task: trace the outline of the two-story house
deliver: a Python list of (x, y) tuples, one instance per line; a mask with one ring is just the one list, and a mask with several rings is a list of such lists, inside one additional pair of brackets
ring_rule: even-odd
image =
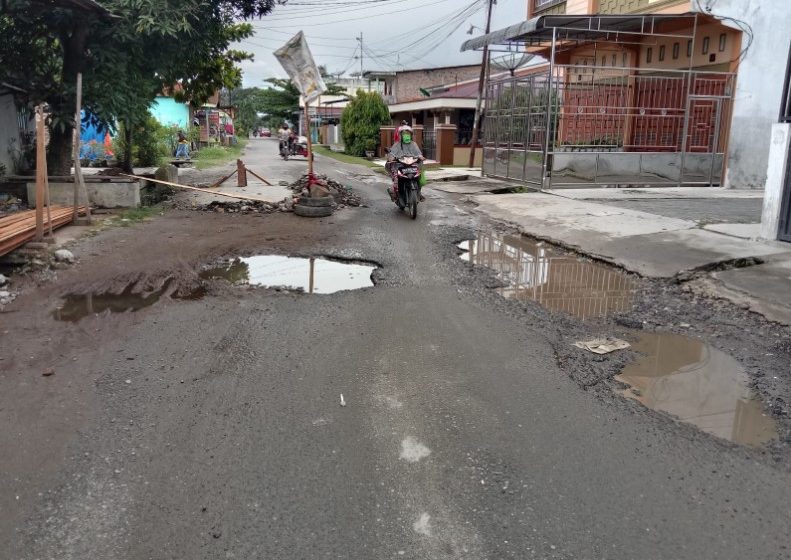
[(771, 125), (777, 118), (791, 28), (791, 12), (781, 0), (750, 3), (730, 0), (527, 0), (527, 20), (464, 43), (467, 50), (489, 44), (493, 49), (526, 50), (544, 56), (550, 64), (545, 75), (531, 80), (493, 82), (488, 90), (484, 167), (488, 174), (520, 179), (546, 188), (584, 184), (633, 184), (724, 185), (735, 188), (764, 188)]

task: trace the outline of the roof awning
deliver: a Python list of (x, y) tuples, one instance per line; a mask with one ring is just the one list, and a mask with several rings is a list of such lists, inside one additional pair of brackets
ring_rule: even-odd
[(553, 36), (559, 41), (579, 41), (583, 42), (606, 39), (615, 40), (635, 35), (692, 38), (694, 25), (698, 14), (689, 13), (678, 15), (646, 14), (614, 15), (557, 15), (541, 16), (468, 40), (462, 44), (461, 51), (478, 50), (486, 46), (494, 47), (501, 46), (511, 50), (515, 47), (545, 46), (551, 43)]

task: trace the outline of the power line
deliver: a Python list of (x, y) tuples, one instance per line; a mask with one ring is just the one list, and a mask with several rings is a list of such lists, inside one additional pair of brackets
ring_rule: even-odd
[(330, 5), (331, 6), (324, 5), (318, 8), (314, 7), (291, 10), (286, 9), (292, 5), (291, 3), (287, 4), (282, 12), (275, 11), (270, 15), (266, 17), (266, 21), (281, 21), (294, 19), (294, 16), (315, 15), (320, 15), (327, 16), (376, 9), (397, 3), (411, 2), (417, 0), (384, 0), (388, 5), (382, 3), (372, 6), (359, 6), (343, 8), (339, 9), (338, 7)]
[[(325, 27), (332, 24), (339, 23), (345, 23), (351, 21), (355, 21), (380, 17), (382, 16), (391, 15), (395, 13), (399, 13), (401, 11), (393, 11), (377, 14), (372, 14), (354, 18), (349, 18), (341, 20), (336, 20), (328, 21), (312, 24), (308, 24), (299, 22), (292, 25), (286, 25), (283, 27), (313, 27), (320, 26)], [(435, 0), (437, 1), (422, 4), (422, 7), (427, 7), (447, 2), (452, 0)], [(400, 0), (403, 1), (410, 1), (408, 0)], [(271, 18), (267, 18), (268, 21)]]
[(425, 41), (429, 40), (444, 28), (449, 27), (458, 23), (460, 25), (464, 20), (473, 15), (482, 7), (482, 0), (475, 0), (457, 12), (445, 17), (438, 23), (431, 23), (424, 27), (424, 29), (428, 28), (427, 32), (410, 43), (403, 45), (399, 45), (393, 50), (388, 52), (393, 54), (405, 51), (411, 48), (416, 47)]

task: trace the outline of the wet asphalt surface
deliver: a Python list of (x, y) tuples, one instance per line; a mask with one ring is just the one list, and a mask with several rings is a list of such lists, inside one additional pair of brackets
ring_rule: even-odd
[[(329, 558), (494, 559), (768, 559), (791, 558), (791, 488), (788, 469), (755, 451), (728, 444), (601, 391), (587, 390), (580, 373), (602, 365), (568, 347), (593, 328), (499, 299), (485, 288), (494, 279), (461, 263), (454, 245), (479, 225), (464, 205), (455, 207), (433, 192), (415, 222), (398, 213), (385, 194), (383, 176), (318, 157), (318, 169), (364, 193), (368, 208), (341, 210), (323, 223), (335, 233), (289, 253), (332, 256), (378, 263), (374, 288), (322, 296), (226, 286), (197, 301), (164, 302), (140, 312), (116, 335), (83, 349), (78, 361), (88, 379), (83, 414), (57, 431), (62, 453), (44, 453), (47, 438), (12, 441), (6, 452), (42, 457), (28, 478), (6, 477), (2, 488), (4, 511), (0, 528), (0, 557), (18, 559), (300, 559)], [(301, 161), (274, 162), (275, 143), (253, 140), (246, 157), (266, 164), (272, 178), (293, 180), (304, 169)], [(118, 316), (104, 316), (80, 327), (110, 333)], [(21, 419), (5, 416), (2, 424), (14, 431)], [(268, 252), (263, 217), (260, 252)]]

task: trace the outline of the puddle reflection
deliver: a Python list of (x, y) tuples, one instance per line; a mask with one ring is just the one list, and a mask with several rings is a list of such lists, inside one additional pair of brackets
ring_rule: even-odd
[(522, 300), (531, 300), (554, 312), (563, 312), (581, 319), (606, 316), (631, 309), (637, 282), (626, 274), (604, 265), (576, 258), (535, 240), (516, 235), (502, 235), (485, 232), (479, 234), (476, 239), (462, 242), (457, 246), (465, 251), (461, 256), (463, 260), (493, 269), (509, 285), (496, 290), (504, 297)]
[(168, 282), (159, 290), (147, 293), (133, 293), (134, 284), (130, 284), (122, 293), (112, 293), (108, 292), (81, 294), (70, 294), (64, 297), (63, 304), (53, 312), (53, 317), (59, 321), (77, 322), (87, 316), (106, 312), (115, 313), (134, 312), (152, 305), (158, 301), (165, 294), (168, 289), (170, 282)]
[(201, 274), (202, 279), (223, 278), (233, 283), (241, 283), (265, 287), (281, 287), (293, 290), (298, 290), (313, 294), (328, 294), (340, 291), (366, 288), (374, 285), (371, 276), (376, 267), (329, 260), (321, 258), (299, 258), (274, 255), (260, 255), (251, 257), (237, 258), (232, 260), (226, 265), (205, 270)]
[(621, 394), (638, 401), (650, 408), (667, 412), (715, 436), (741, 444), (753, 446), (763, 445), (777, 436), (774, 420), (766, 414), (760, 401), (754, 398), (747, 385), (749, 379), (740, 364), (723, 352), (694, 339), (670, 333), (640, 333), (638, 341), (632, 345), (633, 349), (644, 356), (625, 367), (615, 379), (631, 386)]

